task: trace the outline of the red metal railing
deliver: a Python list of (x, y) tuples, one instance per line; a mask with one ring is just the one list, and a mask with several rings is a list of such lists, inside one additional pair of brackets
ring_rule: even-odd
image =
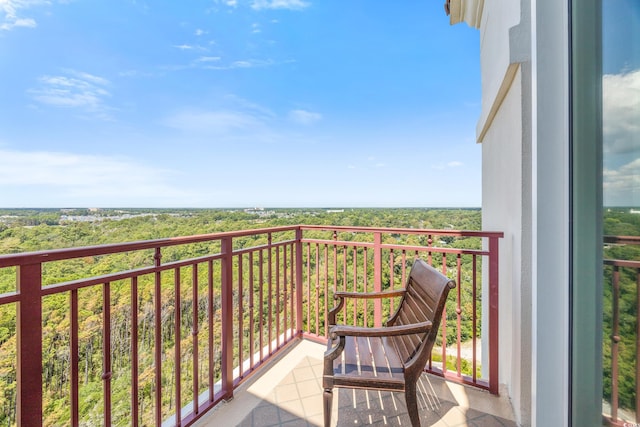
[[(190, 425), (220, 401), (232, 397), (236, 387), (294, 339), (302, 336), (320, 341), (326, 340), (325, 322), (335, 289), (378, 290), (402, 286), (414, 257), (422, 257), (458, 282), (457, 291), (442, 319), (442, 344), (427, 368), (447, 378), (498, 392), (498, 240), (503, 233), (312, 226), (282, 227), (0, 256), (0, 271), (15, 272), (15, 291), (0, 295), (0, 310), (15, 310), (15, 351), (4, 355), (15, 363), (15, 418), (18, 425), (31, 426), (62, 422), (76, 426), (85, 423), (146, 425), (174, 421), (176, 425)], [(378, 326), (393, 309), (394, 300), (384, 304), (345, 307), (344, 319)], [(489, 354), (481, 361), (475, 346), (480, 337), (489, 341)], [(112, 258), (132, 264), (128, 271), (111, 271), (108, 267)], [(488, 325), (482, 325), (482, 294), (489, 310)], [(472, 340), (471, 356), (463, 355), (462, 340)], [(57, 419), (52, 420), (50, 400), (57, 400)], [(85, 269), (81, 279), (65, 280), (65, 275), (76, 275)], [(90, 377), (95, 364), (100, 364), (98, 379)], [(96, 381), (102, 383), (101, 391), (94, 390)], [(129, 396), (126, 406), (121, 401), (123, 396)], [(90, 415), (82, 408), (92, 407)], [(447, 357), (454, 368), (447, 368)], [(61, 419), (59, 406), (65, 407)]]
[[(313, 232), (324, 236), (302, 238), (305, 261), (305, 293), (302, 297), (307, 300), (303, 336), (326, 343), (328, 331), (324, 327), (335, 291), (378, 291), (403, 287), (414, 258), (421, 257), (457, 282), (455, 298), (450, 298), (442, 318), (440, 340), (450, 345), (440, 345), (438, 353), (433, 355), (427, 367), (427, 371), (457, 382), (461, 382), (498, 393), (498, 241), (502, 233), (438, 230), (392, 229), (376, 229), (361, 227), (302, 226), (306, 236)], [(398, 301), (390, 300), (386, 306), (379, 299), (372, 302), (354, 300), (352, 306), (345, 305), (341, 320), (346, 323), (380, 326), (393, 310)], [(481, 330), (481, 267), (485, 258), (489, 314), (487, 327)], [(489, 341), (488, 368), (485, 377), (480, 373), (481, 362), (477, 344), (481, 336)], [(467, 242), (464, 249), (455, 247), (455, 243)], [(463, 352), (463, 341), (470, 342), (470, 347)], [(447, 367), (454, 364), (453, 370)]]
[[(640, 357), (640, 321), (638, 317), (638, 307), (640, 307), (640, 261), (625, 259), (605, 259), (604, 289), (605, 293), (605, 337), (605, 399), (610, 406), (610, 410), (605, 409), (604, 417), (607, 424), (616, 426), (635, 425), (640, 421), (638, 410), (640, 406), (640, 370), (637, 362)], [(640, 236), (605, 236), (604, 241), (608, 247), (605, 251), (605, 258), (609, 256), (626, 257), (622, 253), (616, 255), (616, 249), (627, 247), (639, 247)], [(637, 251), (631, 254), (634, 258), (639, 255)], [(622, 332), (621, 327), (627, 330)]]

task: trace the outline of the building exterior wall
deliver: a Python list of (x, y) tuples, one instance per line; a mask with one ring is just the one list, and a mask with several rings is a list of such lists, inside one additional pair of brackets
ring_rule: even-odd
[(530, 159), (529, 149), (523, 139), (522, 115), (523, 71), (518, 67), (512, 83), (482, 143), (483, 199), (482, 213), (483, 221), (482, 228), (488, 230), (501, 230), (506, 234), (500, 243), (500, 364), (500, 382), (506, 385), (518, 421), (523, 425), (528, 425), (530, 416), (530, 359), (531, 319), (530, 264), (530, 252), (527, 247), (530, 242), (530, 233), (524, 233), (525, 229), (530, 228), (530, 213), (527, 196), (530, 192), (530, 169), (523, 163), (522, 158)]
[(498, 0), (486, 0), (480, 30), (482, 87), (482, 109), (477, 128), (477, 140), (482, 143), (483, 196), (483, 229), (499, 229), (506, 233), (501, 244), (500, 277), (500, 382), (506, 385), (518, 422), (524, 426), (532, 425), (532, 340), (534, 328), (532, 321), (532, 274), (533, 228), (532, 203), (533, 186), (532, 175), (532, 120), (531, 39), (531, 4), (529, 0), (514, 2), (502, 2)]
[(524, 426), (565, 426), (569, 424), (569, 347), (569, 287), (570, 273), (569, 228), (570, 173), (569, 136), (570, 121), (569, 106), (569, 2), (553, 0), (520, 0), (511, 2), (485, 0), (480, 23), (482, 90), (482, 108), (477, 127), (477, 139), (482, 145), (483, 230), (502, 230), (505, 235), (500, 247), (500, 382), (505, 384), (519, 423)]
[(478, 135), (481, 142), (482, 136), (497, 110), (513, 77), (513, 73), (509, 32), (511, 28), (517, 25), (520, 21), (520, 2), (515, 1), (485, 0), (480, 29), (480, 47), (481, 55), (480, 59), (482, 95), (481, 106), (481, 114), (478, 124)]
[(570, 168), (569, 139), (570, 120), (569, 101), (569, 2), (553, 0), (531, 0), (532, 20), (532, 146), (533, 203), (532, 234), (532, 328), (532, 424), (538, 426), (568, 426), (570, 405), (569, 398), (569, 315), (570, 235), (569, 206), (571, 195), (569, 185)]

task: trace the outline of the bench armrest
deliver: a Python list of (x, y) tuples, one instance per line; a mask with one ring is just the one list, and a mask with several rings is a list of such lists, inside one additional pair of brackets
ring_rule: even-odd
[(332, 326), (329, 332), (331, 337), (342, 336), (380, 337), (387, 336), (395, 336), (425, 333), (431, 330), (432, 326), (432, 322), (428, 321), (406, 325), (399, 325), (393, 326), (372, 328), (356, 326), (340, 325)]
[(329, 311), (328, 316), (328, 321), (329, 325), (336, 325), (336, 315), (343, 306), (346, 298), (359, 299), (372, 299), (391, 298), (405, 295), (406, 289), (402, 289), (381, 291), (382, 292), (367, 292), (369, 293), (338, 291), (334, 293), (334, 300), (338, 300), (338, 304)]
[(369, 292), (365, 293), (359, 292), (354, 292), (338, 291), (334, 293), (334, 299), (350, 298), (363, 299), (374, 299), (395, 297), (399, 296), (403, 296), (407, 289), (401, 288), (403, 289), (389, 290), (378, 292)]

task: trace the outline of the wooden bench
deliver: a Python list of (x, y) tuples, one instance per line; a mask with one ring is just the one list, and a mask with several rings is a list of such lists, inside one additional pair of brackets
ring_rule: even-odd
[[(383, 390), (387, 391), (404, 392), (412, 427), (420, 427), (417, 403), (416, 384), (425, 367), (436, 339), (438, 328), (449, 290), (455, 287), (454, 282), (421, 260), (416, 260), (413, 265), (405, 289), (370, 293), (336, 292), (334, 297), (339, 302), (329, 313), (329, 337), (328, 348), (324, 355), (323, 394), (324, 426), (330, 427), (333, 395), (333, 387)], [(336, 324), (336, 315), (343, 306), (346, 298), (374, 299), (403, 297), (395, 313), (387, 322), (385, 327), (371, 328)]]

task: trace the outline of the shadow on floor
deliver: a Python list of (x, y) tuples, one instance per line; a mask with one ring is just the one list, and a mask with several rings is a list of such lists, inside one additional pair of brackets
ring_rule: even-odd
[[(322, 362), (314, 358), (306, 357), (278, 384), (274, 386), (270, 395), (259, 403), (238, 425), (242, 427), (259, 427), (288, 426), (292, 427), (323, 426), (321, 377)], [(411, 426), (403, 394), (399, 393), (346, 389), (335, 389), (334, 396), (332, 426), (338, 427), (371, 425), (376, 426)], [(422, 426), (455, 427), (459, 426), (478, 427), (517, 427), (515, 422), (475, 410), (458, 406), (453, 396), (440, 390), (437, 394), (426, 374), (419, 381), (419, 402), (421, 422)]]

